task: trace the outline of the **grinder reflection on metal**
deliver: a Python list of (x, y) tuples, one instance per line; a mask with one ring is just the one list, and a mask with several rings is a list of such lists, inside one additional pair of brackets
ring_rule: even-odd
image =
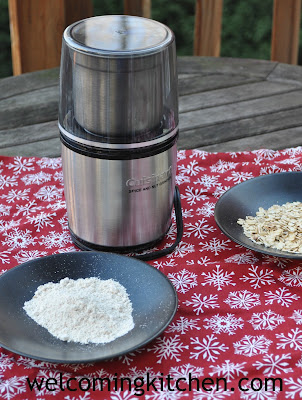
[[(149, 248), (162, 239), (170, 228), (173, 201), (177, 216), (178, 236), (173, 248), (179, 243), (182, 233), (182, 223), (179, 191), (175, 186), (178, 127), (178, 101), (175, 38), (173, 32), (166, 26), (156, 21), (144, 18), (124, 15), (92, 17), (75, 23), (65, 30), (63, 37), (60, 78), (59, 124), (62, 146), (63, 175), (69, 227), (74, 242), (82, 249), (125, 252), (138, 251)], [(162, 255), (156, 251), (149, 259)]]

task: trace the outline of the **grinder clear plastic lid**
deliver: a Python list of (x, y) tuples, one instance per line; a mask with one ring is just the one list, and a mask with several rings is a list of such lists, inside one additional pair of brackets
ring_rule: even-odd
[(173, 136), (177, 130), (178, 122), (178, 103), (176, 53), (174, 34), (168, 27), (156, 21), (141, 17), (122, 15), (110, 15), (91, 18), (77, 22), (66, 29), (63, 36), (60, 78), (60, 91), (59, 124), (62, 135), (84, 145), (122, 148), (134, 144), (138, 147), (152, 145)]
[(166, 47), (173, 39), (172, 31), (164, 25), (156, 21), (138, 17), (131, 17), (123, 15), (116, 16), (104, 16), (87, 19), (75, 24), (69, 29), (66, 30), (64, 36), (68, 45), (76, 50), (97, 55), (116, 56), (124, 56), (135, 55), (150, 54), (157, 51), (161, 48)]

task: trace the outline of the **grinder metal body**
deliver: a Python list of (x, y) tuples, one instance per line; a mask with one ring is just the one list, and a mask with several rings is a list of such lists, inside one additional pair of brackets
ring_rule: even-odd
[(123, 252), (148, 248), (163, 238), (171, 224), (177, 157), (178, 117), (178, 101), (175, 41), (173, 33), (168, 27), (155, 21), (139, 17), (127, 16), (102, 16), (79, 21), (66, 29), (63, 38), (60, 84), (59, 124), (62, 147), (64, 186), (69, 226), (74, 242), (83, 249), (106, 250)]

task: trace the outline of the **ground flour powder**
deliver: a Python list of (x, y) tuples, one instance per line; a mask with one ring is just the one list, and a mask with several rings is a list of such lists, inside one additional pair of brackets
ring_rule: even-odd
[(134, 326), (132, 315), (132, 305), (125, 288), (117, 282), (111, 279), (105, 280), (101, 280), (95, 277), (74, 280), (66, 277), (57, 283), (50, 282), (38, 287), (32, 299), (26, 302), (23, 307), (28, 315), (40, 325), (47, 329), (52, 335), (64, 341), (73, 342), (77, 342), (85, 344), (92, 343), (108, 343), (130, 331)]

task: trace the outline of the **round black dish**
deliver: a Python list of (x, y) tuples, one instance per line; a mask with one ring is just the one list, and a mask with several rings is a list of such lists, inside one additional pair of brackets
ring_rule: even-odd
[(266, 209), (275, 204), (281, 205), (289, 202), (302, 201), (302, 172), (283, 172), (281, 173), (269, 174), (260, 176), (243, 182), (231, 188), (222, 195), (216, 204), (214, 216), (217, 224), (222, 231), (231, 239), (237, 243), (249, 249), (266, 254), (279, 257), (298, 259), (302, 259), (302, 254), (287, 252), (267, 247), (257, 244), (244, 235), (242, 226), (237, 223), (238, 218), (246, 218), (246, 216), (255, 216), (260, 206)]
[[(90, 252), (74, 252), (53, 255), (32, 260), (11, 269), (0, 277), (0, 346), (21, 355), (50, 362), (65, 363), (76, 363), (93, 362), (116, 357), (135, 350), (145, 345), (162, 333), (174, 317), (177, 307), (177, 293), (168, 278), (155, 268), (139, 260), (129, 257), (110, 253)], [(126, 288), (133, 306), (134, 328), (125, 335), (107, 344), (92, 344), (87, 345), (71, 342), (64, 342), (54, 337), (30, 318), (23, 309), (24, 302), (31, 299), (38, 286), (50, 282), (57, 282), (66, 277), (73, 279), (95, 277), (102, 279), (114, 279)]]

